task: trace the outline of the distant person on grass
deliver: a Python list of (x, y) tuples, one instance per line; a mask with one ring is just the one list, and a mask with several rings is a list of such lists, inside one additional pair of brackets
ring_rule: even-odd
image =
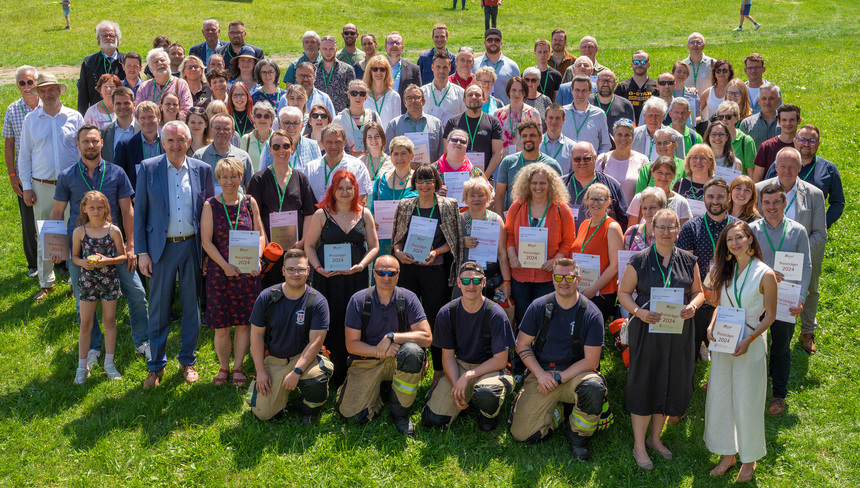
[(70, 30), (70, 22), (69, 18), (71, 2), (70, 0), (63, 0), (60, 4), (62, 7), (65, 21), (66, 25), (63, 30)]
[(740, 18), (740, 22), (738, 28), (732, 29), (735, 31), (743, 31), (743, 24), (745, 19), (748, 19), (753, 22), (754, 26), (754, 30), (758, 30), (761, 24), (756, 22), (750, 15), (752, 0), (741, 0)]

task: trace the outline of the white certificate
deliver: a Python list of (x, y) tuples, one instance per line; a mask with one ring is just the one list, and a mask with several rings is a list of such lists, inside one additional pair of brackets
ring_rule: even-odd
[(599, 278), (601, 266), (600, 256), (598, 255), (582, 254), (574, 253), (572, 257), (575, 262), (579, 265), (580, 271), (580, 283), (578, 287), (578, 291), (582, 291), (594, 285)]
[(414, 149), (412, 163), (431, 163), (434, 161), (430, 161), (429, 146), (429, 132), (410, 132), (403, 134), (415, 145)]
[(724, 167), (717, 165), (715, 171), (714, 178), (721, 178), (725, 180), (730, 186), (733, 180), (739, 176), (741, 176), (742, 172), (728, 167)]
[(274, 212), (269, 215), (270, 232), (271, 240), (279, 245), (285, 250), (289, 249), (296, 243), (299, 238), (298, 233), (298, 211), (286, 211), (284, 212)]
[(794, 281), (802, 281), (804, 259), (804, 255), (801, 253), (785, 252), (779, 251), (775, 253), (774, 262), (774, 271), (777, 271), (783, 274), (785, 280)]
[(548, 237), (548, 229), (543, 227), (521, 227), (519, 229), (519, 238), (518, 259), (522, 268), (531, 268), (536, 269), (541, 267), (546, 261)]
[(654, 333), (683, 334), (684, 320), (679, 316), (684, 308), (684, 304), (679, 304), (662, 301), (657, 302), (657, 312), (661, 314), (660, 321), (655, 324), (650, 324), (650, 332)]
[(501, 223), (496, 221), (477, 220), (473, 220), (471, 228), (471, 236), (477, 239), (478, 243), (475, 248), (469, 249), (468, 253), (469, 259), (477, 262), (486, 268), (487, 262), (497, 262), (498, 258), (499, 235), (501, 230)]
[(624, 271), (632, 256), (639, 251), (634, 251), (618, 250), (618, 280), (620, 284)]
[(254, 271), (258, 271), (260, 266), (259, 250), (260, 242), (260, 233), (257, 231), (247, 231), (229, 230), (229, 264), (236, 266), (243, 273), (250, 273)]
[(517, 153), (517, 148), (515, 144), (512, 144), (507, 147), (507, 151), (508, 155), (513, 155)]
[(374, 218), (379, 227), (377, 231), (378, 237), (380, 239), (392, 239), (393, 237), (394, 216), (399, 202), (398, 200), (376, 200), (373, 202), (374, 210)]
[(485, 167), (486, 162), (485, 159), (485, 154), (482, 152), (466, 152), (466, 158), (472, 165), (480, 168), (483, 170)]
[(418, 216), (412, 216), (411, 219), (407, 238), (403, 252), (412, 256), (415, 261), (424, 262), (432, 249), (432, 243), (438, 221), (434, 219), (426, 218)]
[(789, 311), (790, 308), (796, 308), (800, 299), (801, 285), (796, 284), (785, 281), (781, 281), (778, 285), (776, 320), (791, 323), (795, 323), (797, 317), (792, 316)]
[(470, 179), (470, 173), (467, 171), (460, 171), (456, 172), (448, 172), (442, 173), (444, 183), (447, 187), (447, 195), (449, 198), (453, 198), (457, 200), (460, 207), (466, 206), (466, 203), (462, 200), (462, 196), (464, 183)]
[[(684, 292), (683, 288), (675, 288), (653, 287), (651, 289), (650, 304), (650, 311), (658, 313), (658, 302), (663, 302), (672, 304), (683, 305), (684, 297)], [(649, 324), (649, 332), (656, 333), (670, 333), (669, 331), (661, 330), (660, 325)]]
[(53, 256), (58, 256), (66, 260), (71, 259), (70, 250), (70, 239), (65, 222), (61, 220), (38, 220), (37, 225), (39, 230), (40, 242), (42, 250), (42, 260), (51, 260)]
[(712, 334), (715, 340), (710, 342), (709, 347), (709, 351), (733, 354), (744, 333), (745, 323), (745, 312), (743, 308), (737, 308), (722, 306), (718, 306), (716, 312), (716, 317)]
[(703, 216), (706, 212), (706, 207), (703, 201), (697, 200), (688, 197), (687, 201), (689, 205), (690, 210), (693, 216)]
[(344, 243), (340, 244), (324, 244), (324, 261), (323, 266), (326, 271), (345, 271), (350, 269), (352, 265), (351, 250), (351, 245), (348, 243)]
[(432, 104), (428, 104), (430, 107), (428, 114), (438, 118), (441, 122), (442, 126), (444, 127), (449, 118), (453, 115), (449, 112), (436, 105), (431, 103)]
[(353, 136), (353, 149), (352, 147), (353, 152), (358, 152), (360, 153), (366, 151), (363, 140), (363, 133), (362, 129), (354, 128), (352, 136)]

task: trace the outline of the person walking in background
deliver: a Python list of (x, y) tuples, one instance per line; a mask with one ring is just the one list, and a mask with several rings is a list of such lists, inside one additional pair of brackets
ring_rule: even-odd
[(743, 24), (745, 19), (748, 19), (753, 22), (754, 26), (754, 30), (758, 30), (761, 24), (756, 22), (749, 14), (750, 14), (752, 0), (741, 0), (740, 21), (740, 25), (736, 28), (732, 30), (737, 31), (743, 31)]

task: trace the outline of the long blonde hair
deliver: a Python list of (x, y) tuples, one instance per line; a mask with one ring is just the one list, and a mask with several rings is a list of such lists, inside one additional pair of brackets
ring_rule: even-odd
[(90, 222), (89, 217), (85, 212), (85, 208), (89, 200), (94, 199), (99, 200), (105, 205), (105, 220), (108, 224), (112, 222), (110, 203), (105, 195), (99, 191), (95, 190), (91, 190), (86, 193), (81, 200), (80, 207), (80, 212), (76, 222), (78, 226), (83, 226)]

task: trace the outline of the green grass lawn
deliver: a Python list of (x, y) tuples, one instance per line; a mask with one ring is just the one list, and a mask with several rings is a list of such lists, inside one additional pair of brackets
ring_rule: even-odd
[[(208, 383), (219, 368), (209, 329), (201, 332), (198, 352), (201, 383), (185, 386), (172, 358), (162, 387), (144, 392), (145, 362), (134, 358), (123, 306), (116, 361), (124, 380), (110, 383), (99, 367), (84, 387), (72, 385), (78, 348), (73, 303), (65, 283), (42, 304), (30, 301), (39, 284), (26, 276), (16, 201), (7, 183), (0, 186), (0, 284), (0, 362), (4, 367), (0, 391), (0, 486), (248, 485), (295, 486), (722, 486), (733, 484), (735, 472), (721, 480), (707, 476), (717, 457), (708, 452), (702, 439), (705, 393), (697, 389), (683, 422), (664, 431), (664, 441), (676, 456), (670, 463), (654, 455), (655, 471), (643, 472), (633, 463), (631, 422), (623, 407), (626, 372), (614, 347), (605, 349), (602, 364), (617, 420), (609, 431), (598, 434), (592, 443), (595, 460), (585, 463), (573, 460), (561, 433), (539, 446), (521, 445), (502, 428), (491, 434), (479, 432), (476, 417), (465, 413), (448, 432), (428, 431), (419, 426), (413, 440), (399, 437), (385, 415), (365, 427), (344, 425), (330, 408), (316, 427), (301, 427), (298, 413), (270, 424), (257, 421), (243, 402), (244, 390)], [(860, 481), (860, 412), (857, 407), (860, 356), (858, 352), (858, 247), (858, 175), (857, 86), (860, 80), (856, 51), (860, 3), (852, 1), (757, 1), (751, 14), (764, 25), (759, 31), (731, 32), (737, 21), (738, 1), (565, 2), (507, 0), (500, 9), (499, 24), (505, 35), (503, 51), (523, 67), (531, 65), (533, 41), (561, 25), (575, 44), (584, 33), (595, 35), (602, 46), (597, 58), (623, 78), (630, 76), (629, 59), (634, 50), (644, 48), (652, 54), (652, 78), (686, 56), (686, 35), (695, 30), (705, 34), (709, 56), (730, 59), (738, 72), (746, 55), (755, 51), (766, 56), (767, 79), (781, 86), (785, 100), (802, 106), (802, 119), (823, 129), (820, 154), (839, 165), (849, 204), (841, 220), (832, 229), (823, 268), (817, 355), (808, 357), (795, 343), (787, 415), (766, 420), (768, 454), (759, 464), (755, 480), (759, 486), (856, 486)], [(0, 16), (16, 35), (0, 56), (0, 71), (25, 63), (38, 66), (79, 65), (82, 57), (96, 50), (92, 27), (104, 17), (121, 23), (124, 50), (148, 51), (152, 37), (163, 33), (188, 47), (200, 41), (200, 23), (211, 16), (220, 19), (225, 40), (228, 21), (238, 17), (246, 22), (247, 41), (281, 57), (296, 54), (304, 30), (338, 34), (347, 19), (380, 37), (394, 29), (403, 34), (410, 60), (429, 48), (432, 23), (445, 22), (452, 31), (450, 46), (470, 45), (482, 52), (483, 17), (477, 1), (469, 0), (470, 11), (450, 11), (449, 0), (405, 2), (308, 2), (167, 0), (73, 3), (71, 31), (63, 31), (62, 8), (50, 2), (28, 3), (6, 1), (0, 4)], [(4, 108), (18, 96), (11, 83), (0, 86), (0, 106)], [(169, 356), (179, 351), (177, 329), (168, 342)], [(63, 103), (76, 107), (74, 79)], [(695, 381), (703, 383), (708, 368), (699, 364)], [(418, 399), (414, 419), (425, 402)]]

